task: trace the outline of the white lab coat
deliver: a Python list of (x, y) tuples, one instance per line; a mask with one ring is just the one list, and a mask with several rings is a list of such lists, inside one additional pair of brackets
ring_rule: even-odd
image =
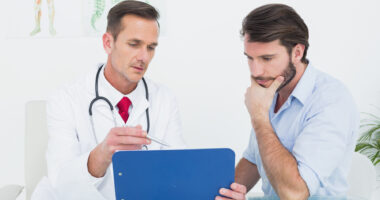
[[(98, 67), (96, 67), (86, 76), (60, 90), (49, 99), (47, 109), (49, 140), (47, 152), (48, 180), (39, 184), (32, 198), (37, 200), (48, 193), (54, 193), (58, 200), (87, 199), (107, 199), (114, 200), (115, 196), (113, 178), (112, 163), (103, 178), (98, 178), (93, 177), (88, 173), (87, 164), (89, 154), (97, 145), (91, 125), (89, 114), (89, 105), (91, 101), (95, 96), (95, 78)], [(149, 134), (162, 140), (171, 145), (171, 148), (182, 149), (186, 147), (182, 137), (180, 119), (177, 102), (172, 92), (163, 86), (146, 79), (149, 92), (149, 103), (145, 97), (145, 90), (142, 81), (139, 82), (137, 88), (131, 93), (127, 95), (131, 100), (133, 105), (126, 125), (131, 126), (142, 125), (144, 130), (146, 130), (146, 117), (145, 110), (149, 107), (150, 123), (150, 129)], [(103, 101), (98, 101), (93, 107), (93, 120), (95, 127), (96, 136), (99, 143), (105, 138), (111, 128), (114, 127), (114, 121), (108, 105)], [(108, 98), (115, 108), (114, 113), (118, 127), (125, 125), (116, 108), (116, 104), (124, 96), (111, 86), (104, 76), (104, 66), (99, 77), (99, 95)], [(152, 142), (147, 149), (163, 149), (164, 147), (159, 144)], [(50, 191), (46, 193), (47, 189), (50, 181)]]

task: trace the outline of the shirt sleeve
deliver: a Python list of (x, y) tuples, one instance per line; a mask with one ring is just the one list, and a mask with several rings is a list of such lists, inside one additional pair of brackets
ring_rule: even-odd
[(95, 187), (99, 185), (104, 178), (94, 178), (88, 171), (87, 164), (90, 151), (83, 153), (81, 150), (80, 145), (75, 126), (75, 117), (70, 103), (72, 101), (64, 90), (57, 93), (50, 98), (47, 103), (47, 119), (49, 140), (48, 141), (48, 146), (46, 156), (47, 160), (48, 176), (53, 188), (62, 188), (72, 184), (83, 184)]
[(252, 129), (250, 136), (248, 147), (246, 149), (243, 153), (243, 157), (253, 164), (257, 165), (255, 153), (255, 147), (257, 144), (255, 133)]
[(292, 152), (297, 161), (299, 173), (306, 183), (309, 190), (310, 196), (315, 194), (320, 187), (326, 187), (327, 181), (335, 171), (340, 163), (347, 157), (347, 153), (352, 155), (354, 149), (359, 120), (356, 108), (351, 96), (346, 92), (330, 92), (324, 91), (325, 95), (314, 99), (316, 103), (310, 110), (305, 120), (305, 125), (295, 142)]

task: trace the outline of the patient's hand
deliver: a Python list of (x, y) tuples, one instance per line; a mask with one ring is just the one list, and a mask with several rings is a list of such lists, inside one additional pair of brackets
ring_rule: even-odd
[(239, 200), (243, 200), (247, 199), (245, 197), (247, 190), (245, 186), (237, 183), (232, 183), (230, 187), (231, 187), (231, 189), (221, 188), (219, 191), (221, 195), (225, 196), (226, 197), (216, 196), (215, 200), (232, 200), (230, 199)]

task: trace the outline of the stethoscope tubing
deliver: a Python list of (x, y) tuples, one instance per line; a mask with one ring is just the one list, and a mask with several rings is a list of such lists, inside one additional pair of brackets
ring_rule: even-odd
[[(101, 71), (101, 70), (104, 65), (101, 65), (98, 70), (96, 74), (95, 85), (95, 98), (92, 100), (91, 101), (89, 105), (89, 113), (91, 125), (95, 140), (97, 144), (99, 143), (96, 136), (93, 119), (93, 114), (92, 109), (95, 102), (99, 101), (103, 101), (107, 103), (109, 107), (113, 117), (115, 128), (117, 124), (116, 122), (116, 118), (114, 112), (114, 108), (109, 100), (105, 97), (99, 95), (98, 84), (99, 75)], [(147, 84), (143, 76), (142, 80), (144, 85), (145, 91), (146, 100), (149, 102), (149, 92)], [(146, 109), (147, 128), (147, 132), (149, 135), (150, 125), (149, 108)]]

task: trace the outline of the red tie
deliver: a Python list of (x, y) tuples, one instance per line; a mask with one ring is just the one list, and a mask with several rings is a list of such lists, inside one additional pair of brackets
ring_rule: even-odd
[(129, 117), (129, 112), (128, 114), (129, 108), (130, 104), (131, 106), (131, 102), (128, 97), (123, 97), (119, 102), (117, 105), (117, 106), (119, 109), (119, 113), (120, 115), (124, 121), (126, 123)]

